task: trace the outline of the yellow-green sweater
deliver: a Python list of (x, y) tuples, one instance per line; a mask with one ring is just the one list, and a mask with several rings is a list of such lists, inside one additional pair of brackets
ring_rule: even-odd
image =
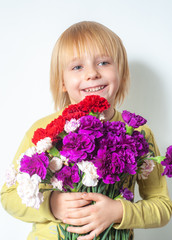
[[(170, 220), (172, 213), (172, 202), (169, 197), (166, 180), (165, 176), (161, 176), (163, 169), (161, 165), (157, 165), (146, 180), (139, 180), (135, 177), (132, 185), (130, 189), (134, 192), (134, 186), (137, 180), (140, 195), (143, 200), (133, 203), (126, 200), (121, 200), (123, 207), (123, 216), (121, 224), (114, 224), (114, 228), (119, 229), (149, 228), (154, 228), (164, 226)], [(4, 208), (7, 212), (16, 218), (26, 222), (30, 222), (33, 223), (33, 227), (32, 232), (28, 235), (28, 240), (57, 240), (57, 226), (60, 222), (60, 220), (54, 218), (50, 209), (49, 202), (50, 192), (48, 191), (44, 193), (44, 201), (38, 210), (33, 208), (27, 207), (22, 203), (20, 198), (17, 193), (16, 184), (9, 188), (4, 184), (1, 191), (1, 201)], [(35, 122), (25, 135), (15, 156), (13, 163), (17, 170), (17, 161), (21, 155), (24, 152), (34, 144), (31, 141), (34, 131), (38, 128), (43, 128), (54, 119), (58, 117), (57, 113), (52, 114)], [(148, 141), (153, 144), (152, 150), (154, 151), (155, 155), (159, 155), (159, 151), (154, 139), (154, 137), (150, 129), (146, 124), (138, 129), (144, 129)], [(115, 115), (111, 121), (122, 121), (121, 113), (117, 111)]]

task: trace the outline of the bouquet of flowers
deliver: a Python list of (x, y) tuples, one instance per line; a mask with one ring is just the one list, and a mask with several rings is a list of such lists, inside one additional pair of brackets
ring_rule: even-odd
[[(133, 201), (133, 193), (123, 186), (127, 179), (131, 178), (138, 173), (138, 178), (147, 178), (154, 166), (154, 160), (165, 166), (164, 174), (172, 178), (172, 146), (169, 147), (165, 157), (154, 157), (149, 150), (149, 144), (145, 138), (145, 134), (143, 130), (140, 132), (135, 129), (147, 122), (143, 117), (127, 111), (123, 111), (122, 115), (124, 122), (119, 121), (115, 122), (104, 121), (103, 111), (107, 110), (110, 106), (106, 99), (95, 95), (85, 97), (80, 103), (71, 105), (65, 109), (59, 117), (47, 125), (45, 129), (40, 128), (35, 131), (32, 141), (36, 146), (28, 149), (20, 158), (18, 172), (14, 168), (8, 169), (6, 184), (10, 186), (18, 182), (17, 191), (22, 200), (22, 203), (30, 207), (39, 208), (43, 200), (43, 192), (49, 190), (55, 190), (67, 192), (94, 192), (101, 193), (113, 199), (122, 198)], [(112, 225), (99, 236), (93, 239), (128, 239), (131, 230), (115, 230)], [(68, 225), (63, 228), (60, 224), (60, 232), (57, 226), (58, 235), (59, 239), (77, 239), (78, 234), (70, 233), (66, 230)], [(59, 235), (61, 230), (63, 236)]]

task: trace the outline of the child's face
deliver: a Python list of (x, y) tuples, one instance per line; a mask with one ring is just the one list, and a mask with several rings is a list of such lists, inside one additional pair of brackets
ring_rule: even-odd
[(109, 103), (113, 106), (116, 94), (119, 88), (120, 81), (118, 72), (118, 68), (111, 57), (97, 54), (91, 55), (85, 55), (81, 57), (75, 57), (70, 61), (69, 61), (64, 69), (63, 76), (64, 83), (63, 90), (68, 92), (70, 100), (72, 104), (78, 103), (88, 95), (94, 95), (92, 94), (98, 95), (107, 99)]

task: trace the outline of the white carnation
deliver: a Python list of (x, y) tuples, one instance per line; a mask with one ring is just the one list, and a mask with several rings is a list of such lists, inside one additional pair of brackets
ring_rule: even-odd
[(41, 139), (41, 140), (37, 142), (36, 148), (38, 153), (41, 153), (46, 151), (52, 148), (53, 144), (52, 146), (52, 141), (50, 137), (45, 137), (47, 138)]
[(5, 176), (5, 180), (7, 187), (10, 187), (16, 183), (17, 173), (17, 172), (14, 167), (14, 165), (11, 165), (6, 171)]
[(18, 195), (19, 195), (22, 200), (23, 205), (24, 204), (26, 204), (27, 207), (30, 207), (38, 209), (43, 201), (43, 194), (39, 192), (39, 183), (41, 182), (41, 178), (36, 174), (32, 175), (32, 177), (27, 173), (17, 174), (17, 181), (19, 184), (17, 188)]
[(150, 173), (152, 172), (155, 165), (154, 161), (152, 160), (150, 160), (146, 159), (145, 161), (144, 159), (144, 163), (141, 165), (140, 169), (140, 173), (138, 173), (138, 177), (139, 181), (141, 179), (147, 179)]
[(88, 187), (93, 186), (93, 187), (97, 185), (98, 181), (98, 177), (99, 177), (97, 174), (97, 169), (92, 162), (87, 161), (84, 161), (77, 163), (78, 166), (81, 171), (85, 173), (84, 178), (83, 176), (82, 182), (84, 185)]
[(23, 155), (28, 155), (26, 156), (32, 157), (35, 153), (36, 155), (37, 150), (35, 146), (31, 147), (28, 149), (26, 151)]
[(58, 190), (62, 191), (63, 183), (60, 179), (59, 181), (55, 176), (53, 176), (50, 181), (53, 187), (53, 188), (57, 188)]
[(71, 121), (66, 121), (66, 123), (64, 127), (64, 129), (67, 133), (72, 132), (74, 132), (80, 125), (80, 120), (78, 119), (79, 120), (73, 119), (69, 120)]
[(49, 164), (49, 168), (53, 173), (61, 169), (63, 165), (63, 160), (57, 157), (53, 157), (50, 162)]

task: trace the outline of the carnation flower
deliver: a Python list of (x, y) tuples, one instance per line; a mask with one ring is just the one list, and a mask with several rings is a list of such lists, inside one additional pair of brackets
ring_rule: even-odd
[(123, 187), (120, 191), (121, 194), (123, 198), (124, 198), (129, 201), (132, 201), (134, 197), (134, 195), (129, 189), (125, 188), (123, 190)]
[(99, 149), (97, 153), (97, 156), (95, 157), (94, 164), (97, 169), (97, 173), (100, 179), (101, 178), (105, 184), (112, 184), (116, 182), (116, 181), (120, 181), (119, 174), (121, 174), (123, 172), (124, 168), (124, 162), (122, 161), (121, 160), (118, 154), (109, 151), (111, 150), (107, 149)]
[(85, 134), (95, 136), (93, 137), (98, 138), (102, 136), (103, 135), (102, 131), (103, 133), (103, 125), (101, 121), (95, 117), (93, 116), (88, 115), (88, 116), (81, 117), (80, 120), (80, 127), (78, 131), (79, 134)]
[(55, 119), (50, 123), (47, 126), (45, 130), (46, 130), (46, 132), (47, 136), (51, 138), (52, 141), (56, 141), (58, 134), (62, 132), (64, 129), (65, 122), (65, 118), (64, 117), (60, 115), (59, 117)]
[(152, 172), (155, 165), (153, 160), (146, 159), (147, 160), (144, 160), (143, 164), (140, 166), (139, 170), (140, 170), (138, 174), (138, 178), (139, 180), (143, 179), (147, 179), (151, 172)]
[(24, 155), (20, 162), (20, 170), (21, 172), (25, 172), (29, 174), (31, 176), (35, 174), (39, 175), (42, 178), (40, 179), (45, 179), (47, 171), (47, 170), (49, 163), (49, 159), (44, 152), (40, 154), (36, 153), (31, 157)]
[(168, 177), (172, 177), (172, 145), (168, 147), (167, 150), (164, 161), (161, 162), (162, 165), (165, 166), (164, 173), (163, 171), (162, 175), (167, 175)]
[(50, 181), (54, 189), (55, 188), (56, 188), (61, 191), (63, 190), (63, 183), (60, 179), (59, 181), (55, 176), (53, 176)]
[(30, 177), (31, 176), (27, 173), (17, 174), (17, 181), (19, 184), (17, 188), (17, 192), (21, 199), (23, 204), (26, 204), (27, 207), (32, 207), (38, 209), (43, 201), (43, 194), (39, 192), (39, 183), (41, 182), (41, 178), (36, 174)]
[(103, 125), (105, 130), (105, 134), (108, 134), (109, 132), (112, 133), (117, 136), (124, 135), (126, 133), (125, 124), (125, 123), (119, 121), (113, 122), (112, 122), (106, 121), (108, 122), (104, 122)]
[(57, 157), (53, 157), (50, 162), (49, 164), (49, 168), (54, 174), (57, 170), (58, 171), (62, 168), (63, 164), (63, 160)]
[(41, 153), (46, 151), (52, 148), (53, 145), (52, 144), (51, 138), (49, 137), (45, 137), (47, 138), (42, 139), (37, 142), (36, 148), (38, 153)]
[(134, 131), (132, 135), (133, 139), (134, 137), (137, 154), (137, 157), (140, 157), (148, 153), (149, 151), (149, 145), (145, 138), (144, 137), (140, 132), (136, 131)]
[(69, 163), (72, 162), (79, 162), (87, 158), (87, 154), (93, 152), (93, 151), (95, 148), (95, 146), (94, 137), (89, 135), (83, 134), (79, 134), (71, 132), (66, 136), (64, 137), (63, 142), (63, 147), (61, 152), (60, 150), (60, 154), (68, 158), (69, 158)]
[(79, 173), (78, 172), (78, 168), (76, 164), (71, 167), (69, 166), (64, 166), (60, 171), (55, 173), (55, 176), (58, 180), (63, 182), (63, 190), (66, 191), (66, 188), (71, 187), (69, 188), (73, 188), (73, 184), (76, 183), (78, 183), (80, 179)]
[(67, 121), (68, 119), (68, 121), (72, 119), (76, 119), (76, 120), (89, 113), (87, 112), (82, 111), (82, 109), (80, 109), (78, 104), (72, 104), (70, 105), (68, 106), (70, 107), (65, 108), (63, 112), (62, 111), (62, 115)]
[(86, 96), (79, 104), (78, 102), (79, 107), (82, 111), (87, 112), (87, 113), (92, 111), (92, 112), (96, 113), (100, 113), (104, 111), (105, 110), (107, 110), (110, 106), (110, 105), (106, 99), (102, 97), (101, 97), (98, 95), (88, 95), (90, 96)]
[(70, 132), (74, 132), (80, 125), (80, 120), (78, 119), (79, 120), (73, 119), (69, 120), (71, 121), (66, 121), (66, 123), (64, 127), (65, 132), (69, 133)]
[(86, 186), (90, 187), (91, 186), (93, 187), (97, 185), (98, 181), (98, 177), (99, 177), (97, 174), (97, 169), (92, 162), (87, 161), (84, 161), (77, 163), (77, 165), (81, 171), (85, 173), (83, 179), (82, 178), (82, 183)]
[(5, 180), (7, 187), (10, 187), (16, 183), (17, 173), (17, 172), (14, 167), (14, 165), (11, 165), (6, 171), (5, 176)]
[(139, 126), (143, 125), (148, 121), (142, 117), (142, 116), (134, 114), (136, 113), (131, 113), (128, 111), (124, 110), (122, 113), (122, 117), (125, 122), (130, 126), (134, 128), (138, 128)]
[(45, 138), (46, 137), (47, 137), (45, 129), (41, 128), (38, 128), (34, 133), (32, 140), (32, 142), (36, 145), (39, 140), (40, 142), (40, 140)]

